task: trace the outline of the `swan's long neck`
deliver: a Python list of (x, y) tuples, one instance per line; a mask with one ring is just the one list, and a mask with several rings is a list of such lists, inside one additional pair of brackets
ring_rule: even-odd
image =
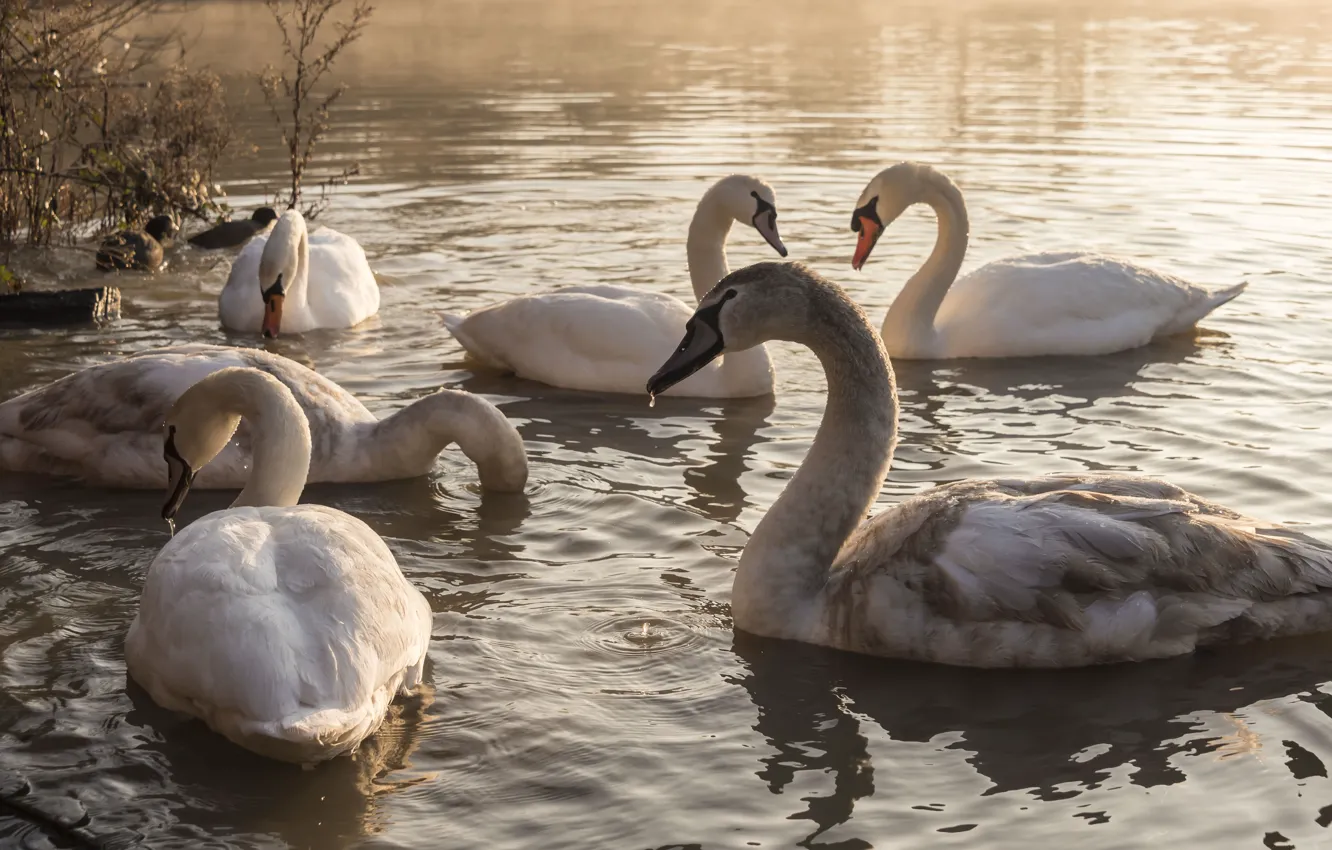
[(894, 342), (895, 350), (909, 350), (915, 353), (926, 353), (936, 340), (935, 318), (949, 288), (955, 280), (965, 257), (969, 235), (968, 215), (961, 192), (947, 176), (931, 170), (921, 175), (921, 191), (915, 202), (927, 203), (936, 213), (938, 229), (936, 243), (930, 257), (907, 283), (891, 305), (882, 327), (883, 337)]
[(819, 356), (827, 376), (828, 396), (823, 419), (803, 464), (753, 533), (741, 557), (734, 583), (732, 605), (735, 625), (747, 631), (768, 636), (788, 636), (801, 621), (818, 614), (809, 604), (819, 596), (842, 545), (862, 521), (878, 494), (890, 465), (896, 437), (897, 401), (894, 378), (881, 340), (858, 308), (829, 289), (816, 287), (806, 332), (794, 341), (805, 344)]
[(690, 223), (687, 241), (687, 256), (690, 275), (696, 301), (700, 301), (729, 270), (725, 250), (725, 245), (734, 219), (722, 209), (714, 193), (710, 191), (703, 196)]
[[(700, 201), (690, 224), (686, 246), (689, 270), (696, 301), (700, 301), (729, 271), (725, 246), (734, 218), (726, 212), (714, 189), (706, 193)], [(772, 364), (765, 346), (760, 345), (749, 349), (725, 354), (719, 363), (719, 377), (735, 392), (750, 392), (756, 386), (771, 386)]]
[(250, 430), (252, 465), (248, 481), (232, 506), (291, 506), (297, 504), (307, 479), (311, 456), (311, 438), (306, 416), (291, 394), (273, 386), (263, 373), (239, 369), (227, 375), (225, 380), (214, 385), (211, 394), (211, 402), (215, 410), (239, 416), (247, 422)]
[(308, 302), (309, 251), (307, 228), (302, 224), (298, 229), (297, 243), (295, 247), (296, 253), (296, 270), (285, 297), (292, 308), (302, 310), (306, 309)]
[(525, 485), (528, 472), (527, 458), (521, 437), (514, 426), (495, 406), (484, 399), (466, 392), (445, 389), (426, 397), (380, 421), (366, 424), (366, 432), (359, 440), (360, 464), (383, 478), (413, 477), (430, 471), (438, 454), (454, 442), (476, 466), (484, 489), (506, 492), (520, 492)]

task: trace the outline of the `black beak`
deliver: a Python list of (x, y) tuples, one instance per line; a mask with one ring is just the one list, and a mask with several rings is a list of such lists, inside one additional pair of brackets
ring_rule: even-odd
[(714, 304), (699, 309), (687, 323), (685, 336), (676, 350), (650, 379), (646, 388), (651, 397), (662, 393), (699, 371), (723, 352), (725, 345), (719, 326), (720, 312), (723, 304), (736, 294), (731, 289)]
[(164, 520), (173, 520), (185, 498), (194, 478), (195, 472), (179, 453), (174, 442), (175, 426), (170, 426), (164, 445), (164, 454), (168, 467), (168, 497), (163, 506), (161, 515)]
[(178, 475), (173, 471), (169, 482), (170, 490), (167, 501), (163, 505), (161, 516), (165, 520), (172, 520), (185, 500), (195, 475), (194, 471), (184, 466), (180, 466), (181, 471)]
[(788, 254), (787, 248), (783, 244), (779, 234), (776, 221), (777, 217), (777, 212), (774, 206), (766, 201), (755, 192), (751, 192), (751, 196), (756, 200), (757, 206), (756, 212), (752, 218), (752, 224), (781, 257), (785, 258)]

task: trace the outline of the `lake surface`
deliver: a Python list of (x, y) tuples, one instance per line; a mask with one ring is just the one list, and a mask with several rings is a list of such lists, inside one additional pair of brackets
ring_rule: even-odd
[[(1107, 468), (1157, 475), (1244, 512), (1332, 537), (1332, 106), (1332, 7), (1316, 2), (936, 2), (931, 4), (586, 0), (385, 2), (339, 72), (352, 87), (335, 110), (325, 163), (362, 166), (322, 221), (361, 240), (384, 284), (381, 315), (355, 330), (286, 336), (269, 345), (341, 383), (381, 416), (443, 385), (485, 393), (520, 427), (532, 461), (524, 496), (483, 495), (465, 458), (448, 451), (430, 478), (378, 485), (309, 487), (304, 497), (359, 515), (383, 536), (436, 613), (426, 695), (404, 704), (359, 755), (308, 772), (252, 757), (126, 686), (122, 644), (148, 563), (167, 539), (158, 492), (112, 492), (17, 475), (0, 479), (0, 789), (31, 786), (28, 802), (89, 833), (147, 847), (454, 848), (875, 847), (1308, 848), (1332, 846), (1332, 637), (1290, 641), (1160, 663), (1056, 673), (981, 672), (890, 662), (746, 637), (731, 628), (729, 591), (738, 552), (806, 453), (824, 404), (822, 372), (807, 350), (775, 345), (776, 398), (725, 403), (577, 393), (471, 371), (434, 314), (559, 285), (613, 281), (689, 297), (683, 238), (698, 197), (716, 177), (743, 170), (772, 182), (791, 255), (844, 284), (877, 320), (934, 243), (934, 220), (918, 207), (888, 231), (864, 273), (851, 272), (849, 215), (866, 180), (898, 159), (931, 161), (960, 183), (972, 214), (971, 267), (1011, 252), (1086, 247), (1131, 257), (1208, 285), (1250, 284), (1195, 335), (1104, 358), (896, 363), (903, 401), (901, 444), (878, 506), (959, 478)], [(215, 305), (231, 256), (179, 250), (163, 275), (123, 278), (125, 318), (108, 328), (0, 334), (0, 398), (117, 355), (178, 341), (265, 345), (218, 329)], [(152, 23), (153, 33), (178, 24), (192, 37), (191, 60), (226, 72), (258, 155), (229, 163), (224, 185), (244, 211), (285, 180), (259, 97), (243, 76), (279, 56), (261, 4), (206, 2)], [(1, 818), (0, 846), (72, 846), (17, 818)], [(772, 256), (756, 233), (736, 227), (729, 243), (732, 268)], [(93, 279), (89, 255), (66, 252), (49, 269), (71, 283)], [(181, 515), (186, 522), (228, 504), (229, 493), (195, 492)]]

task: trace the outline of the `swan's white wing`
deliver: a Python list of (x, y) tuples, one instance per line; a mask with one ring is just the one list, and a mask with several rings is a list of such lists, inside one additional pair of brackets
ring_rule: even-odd
[(1161, 335), (1186, 330), (1218, 305), (1238, 295), (1243, 286), (1213, 292), (1181, 279), (1122, 260), (1094, 254), (1073, 252), (1022, 255), (993, 261), (958, 279), (948, 292), (935, 319), (944, 356), (1006, 356), (1107, 353), (1140, 346)]
[(261, 327), (264, 309), (263, 300), (258, 280), (260, 261), (264, 247), (271, 233), (271, 228), (255, 236), (243, 247), (232, 264), (227, 281), (219, 297), (219, 318), (224, 327), (234, 330), (258, 332)]
[(266, 755), (292, 761), (315, 761), (347, 752), (377, 728), (393, 695), (418, 683), (431, 632), (431, 612), (423, 596), (406, 580), (383, 540), (359, 519), (323, 506), (303, 505), (292, 508), (237, 508), (208, 515), (182, 530), (158, 555), (149, 570), (138, 613), (126, 638), (128, 671), (162, 706), (196, 715), (235, 742)]
[[(309, 321), (313, 323), (308, 327), (301, 327), (294, 320), (290, 328), (297, 332), (314, 328), (344, 328), (353, 326), (378, 312), (380, 301), (380, 291), (363, 249), (353, 238), (326, 227), (322, 227), (309, 234), (310, 263), (308, 289)], [(285, 315), (283, 326), (288, 326)]]
[[(76, 476), (99, 485), (154, 488), (165, 486), (167, 468), (163, 459), (161, 426), (170, 407), (184, 390), (209, 374), (226, 367), (245, 366), (262, 369), (289, 387), (310, 421), (313, 446), (311, 480), (325, 480), (354, 437), (349, 425), (376, 420), (357, 399), (328, 379), (291, 360), (263, 351), (194, 344), (153, 350), (84, 369), (0, 404), (0, 469)], [(243, 422), (233, 442), (197, 475), (195, 487), (241, 487), (248, 478), (249, 445), (248, 427)]]
[(870, 583), (875, 614), (865, 623), (865, 640), (878, 640), (921, 659), (987, 666), (1067, 666), (1101, 661), (1162, 657), (1191, 651), (1197, 644), (1304, 632), (1332, 626), (1332, 599), (1321, 593), (1332, 586), (1332, 549), (1311, 538), (1281, 528), (1267, 527), (1171, 486), (1144, 478), (1107, 476), (1057, 476), (1029, 481), (969, 481), (929, 491), (868, 522), (845, 546), (828, 592), (834, 621), (850, 622), (843, 609)]
[(525, 378), (565, 388), (643, 394), (647, 380), (674, 350), (693, 311), (676, 298), (626, 287), (595, 286), (561, 289), (542, 294), (518, 297), (474, 312), (464, 318), (446, 317), (446, 324), (468, 353), (490, 366), (507, 369)]

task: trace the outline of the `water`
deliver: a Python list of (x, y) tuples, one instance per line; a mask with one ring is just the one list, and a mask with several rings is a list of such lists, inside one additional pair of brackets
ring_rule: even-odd
[[(361, 161), (361, 176), (337, 198), (325, 221), (359, 238), (384, 280), (381, 316), (360, 329), (282, 338), (269, 346), (336, 379), (382, 415), (442, 385), (474, 389), (502, 405), (526, 439), (533, 473), (524, 497), (482, 495), (464, 458), (448, 452), (431, 478), (379, 485), (310, 487), (305, 497), (356, 514), (381, 533), (436, 612), (428, 694), (403, 706), (360, 756), (307, 772), (258, 760), (158, 708), (125, 678), (122, 644), (147, 563), (167, 539), (158, 492), (103, 492), (21, 476), (0, 478), (0, 780), (64, 821), (155, 847), (1035, 847), (1319, 847), (1329, 843), (1332, 640), (1315, 638), (1162, 663), (1051, 674), (974, 672), (887, 662), (735, 635), (728, 606), (732, 569), (748, 535), (804, 456), (823, 407), (823, 377), (807, 351), (776, 345), (777, 399), (723, 403), (588, 395), (471, 373), (433, 313), (563, 284), (615, 281), (688, 296), (683, 239), (697, 196), (719, 175), (746, 170), (772, 181), (791, 254), (845, 284), (877, 319), (932, 245), (933, 220), (917, 209), (888, 231), (864, 273), (851, 272), (849, 214), (867, 178), (903, 157), (932, 161), (960, 182), (972, 211), (970, 267), (1012, 251), (1088, 247), (1125, 254), (1212, 286), (1249, 280), (1248, 293), (1207, 320), (1205, 333), (1110, 358), (900, 364), (903, 435), (881, 508), (928, 486), (969, 476), (1109, 468), (1156, 474), (1240, 510), (1332, 537), (1328, 399), (1332, 399), (1329, 208), (1332, 202), (1332, 10), (1316, 2), (989, 3), (633, 2), (385, 2), (341, 73), (354, 86), (336, 110), (328, 162)], [(4, 397), (104, 358), (178, 340), (265, 344), (218, 330), (215, 303), (228, 258), (182, 251), (162, 276), (124, 279), (125, 318), (113, 327), (0, 336), (0, 394)], [(196, 37), (190, 55), (233, 76), (277, 57), (260, 5), (210, 2), (171, 17)], [(281, 159), (265, 153), (229, 165), (227, 188), (245, 210), (282, 182)], [(771, 257), (757, 233), (734, 231), (731, 267)], [(26, 820), (2, 819), (0, 845), (51, 846)], [(235, 84), (252, 142), (271, 141), (256, 95)], [(89, 279), (87, 255), (62, 255), (52, 269), (71, 282)], [(226, 505), (227, 494), (195, 492), (182, 521)]]

